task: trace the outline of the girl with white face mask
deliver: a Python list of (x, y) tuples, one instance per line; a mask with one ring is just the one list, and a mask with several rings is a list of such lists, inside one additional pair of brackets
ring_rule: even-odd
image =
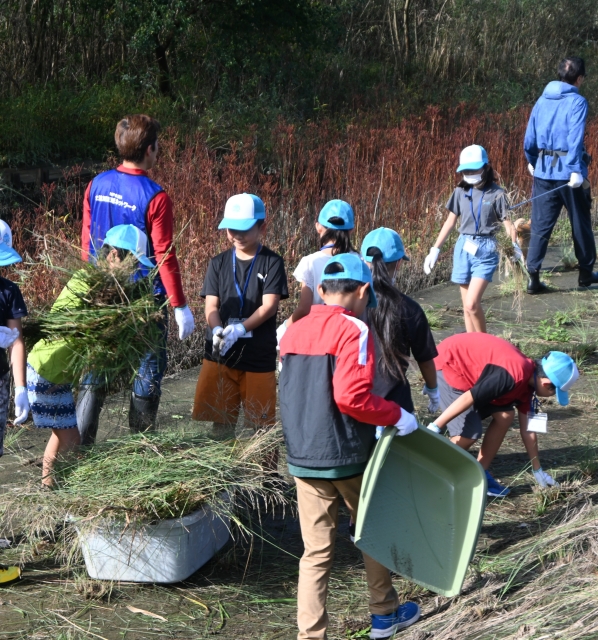
[(499, 264), (499, 256), (496, 235), (502, 225), (513, 242), (516, 260), (521, 260), (522, 254), (517, 242), (516, 231), (509, 218), (509, 207), (504, 190), (494, 182), (494, 173), (484, 148), (478, 145), (472, 145), (462, 150), (457, 173), (461, 173), (461, 180), (446, 205), (449, 213), (435, 243), (424, 262), (424, 272), (429, 275), (436, 264), (441, 248), (459, 221), (459, 238), (455, 246), (451, 280), (460, 285), (466, 332), (486, 332), (486, 321), (481, 302), (483, 295)]

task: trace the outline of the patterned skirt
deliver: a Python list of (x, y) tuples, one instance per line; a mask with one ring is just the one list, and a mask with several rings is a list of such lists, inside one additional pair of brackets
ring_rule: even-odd
[(31, 365), (27, 362), (27, 390), (31, 413), (35, 426), (39, 428), (66, 429), (77, 427), (76, 410), (71, 384), (55, 384), (40, 376)]

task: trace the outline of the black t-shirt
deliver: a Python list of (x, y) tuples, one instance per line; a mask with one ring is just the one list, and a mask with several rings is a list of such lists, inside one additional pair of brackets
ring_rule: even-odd
[[(218, 296), (220, 304), (220, 316), (224, 327), (233, 319), (248, 319), (262, 304), (262, 295), (267, 294), (280, 295), (282, 300), (289, 297), (283, 258), (266, 247), (262, 247), (251, 272), (242, 312), (240, 308), (240, 299), (235, 286), (232, 263), (232, 248), (213, 258), (209, 264), (205, 280), (200, 295), (204, 298), (209, 295)], [(276, 367), (276, 316), (274, 315), (253, 331), (253, 336), (239, 339), (220, 361), (233, 369), (259, 373), (274, 371)], [(245, 283), (252, 260), (242, 260), (236, 259), (237, 280), (240, 290), (244, 290)], [(205, 358), (212, 361), (212, 333), (208, 327), (205, 348)]]
[[(419, 304), (408, 296), (401, 294), (403, 304), (400, 324), (398, 328), (399, 334), (400, 351), (406, 359), (412, 356), (418, 362), (425, 362), (434, 359), (438, 354), (433, 336), (424, 312)], [(374, 332), (377, 366), (373, 389), (372, 393), (393, 401), (409, 412), (414, 412), (414, 407), (408, 381), (392, 379), (381, 373), (380, 368), (380, 359), (381, 349)], [(405, 374), (409, 366), (406, 361), (403, 367)]]
[[(7, 320), (18, 319), (27, 316), (28, 312), (21, 292), (18, 286), (13, 282), (0, 276), (0, 326), (7, 326)], [(8, 372), (10, 368), (6, 349), (0, 349), (0, 376)]]

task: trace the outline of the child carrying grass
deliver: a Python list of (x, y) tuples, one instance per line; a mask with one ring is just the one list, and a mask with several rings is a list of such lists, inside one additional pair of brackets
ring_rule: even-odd
[(424, 272), (429, 275), (434, 268), (443, 245), (459, 220), (459, 238), (455, 246), (451, 280), (460, 286), (466, 332), (486, 332), (486, 319), (481, 303), (483, 295), (499, 264), (499, 254), (496, 236), (502, 222), (513, 244), (516, 259), (521, 260), (522, 254), (517, 242), (516, 231), (508, 218), (508, 205), (504, 190), (495, 183), (495, 177), (485, 149), (477, 144), (462, 149), (457, 173), (461, 173), (461, 180), (446, 205), (449, 213), (435, 243), (424, 262)]
[[(53, 486), (52, 470), (57, 457), (73, 450), (81, 443), (73, 394), (74, 375), (70, 370), (69, 364), (73, 357), (73, 351), (65, 340), (51, 340), (42, 339), (32, 348), (27, 361), (27, 388), (33, 421), (37, 428), (48, 429), (52, 432), (43, 456), (42, 484), (49, 488)], [(116, 226), (108, 230), (99, 253), (99, 258), (106, 261), (114, 269), (131, 253), (143, 267), (152, 268), (152, 262), (146, 257), (147, 236), (135, 226), (126, 224)], [(79, 271), (71, 278), (58, 297), (50, 313), (69, 308), (77, 308), (84, 304), (83, 298), (88, 288)]]
[(284, 326), (288, 328), (292, 323), (309, 314), (312, 305), (324, 303), (318, 292), (318, 287), (323, 269), (331, 256), (344, 253), (357, 253), (351, 242), (351, 234), (354, 227), (354, 213), (352, 207), (343, 200), (335, 199), (326, 203), (320, 212), (318, 219), (315, 225), (319, 238), (320, 249), (316, 252), (303, 257), (293, 274), (296, 280), (301, 283), (301, 292), (298, 306), (294, 313), (285, 321)]
[(262, 245), (265, 217), (264, 202), (255, 195), (244, 193), (229, 197), (219, 229), (225, 229), (231, 248), (214, 257), (210, 262), (200, 295), (205, 299), (205, 315), (208, 326), (203, 364), (198, 378), (192, 417), (196, 420), (213, 422), (214, 435), (221, 437), (233, 437), (241, 405), (244, 409), (245, 424), (253, 428), (271, 426), (275, 423), (276, 401), (276, 315), (280, 300), (288, 297), (287, 281), (282, 257)]
[(425, 382), (423, 393), (429, 397), (428, 409), (432, 414), (438, 410), (440, 401), (434, 359), (438, 354), (426, 315), (418, 303), (398, 290), (394, 283), (396, 274), (403, 261), (409, 261), (400, 235), (394, 230), (382, 227), (367, 234), (361, 246), (361, 254), (372, 271), (374, 289), (379, 304), (368, 311), (368, 322), (373, 332), (377, 351), (377, 374), (372, 393), (395, 402), (412, 413), (414, 408), (410, 385), (406, 377), (410, 356), (413, 355)]
[[(418, 427), (414, 416), (397, 405), (372, 393), (375, 369), (374, 343), (367, 326), (359, 317), (377, 304), (369, 268), (356, 254), (340, 254), (330, 258), (324, 269), (318, 292), (325, 304), (313, 306), (308, 316), (291, 325), (281, 341), (280, 347), (283, 366), (280, 378), (280, 405), (289, 471), (295, 478), (301, 531), (305, 549), (299, 566), (298, 607), (298, 640), (324, 640), (327, 636), (328, 618), (326, 607), (328, 585), (333, 559), (339, 507), (343, 499), (355, 521), (364, 470), (375, 442), (375, 425), (395, 425), (399, 436), (406, 436)], [(395, 632), (416, 622), (420, 614), (419, 606), (411, 601), (401, 605), (387, 569), (364, 554), (372, 618), (371, 639), (391, 638)]]

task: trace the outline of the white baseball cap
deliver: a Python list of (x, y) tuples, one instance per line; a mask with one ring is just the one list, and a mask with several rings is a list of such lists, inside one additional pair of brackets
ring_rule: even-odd
[(486, 151), (481, 145), (472, 145), (465, 148), (461, 151), (459, 165), (456, 171), (458, 173), (467, 170), (475, 170), (483, 168), (484, 165), (488, 164), (488, 156)]
[(244, 193), (235, 195), (229, 198), (226, 204), (223, 219), (217, 229), (229, 229), (241, 231), (246, 231), (253, 227), (257, 221), (265, 219), (265, 207), (263, 202), (257, 195)]

